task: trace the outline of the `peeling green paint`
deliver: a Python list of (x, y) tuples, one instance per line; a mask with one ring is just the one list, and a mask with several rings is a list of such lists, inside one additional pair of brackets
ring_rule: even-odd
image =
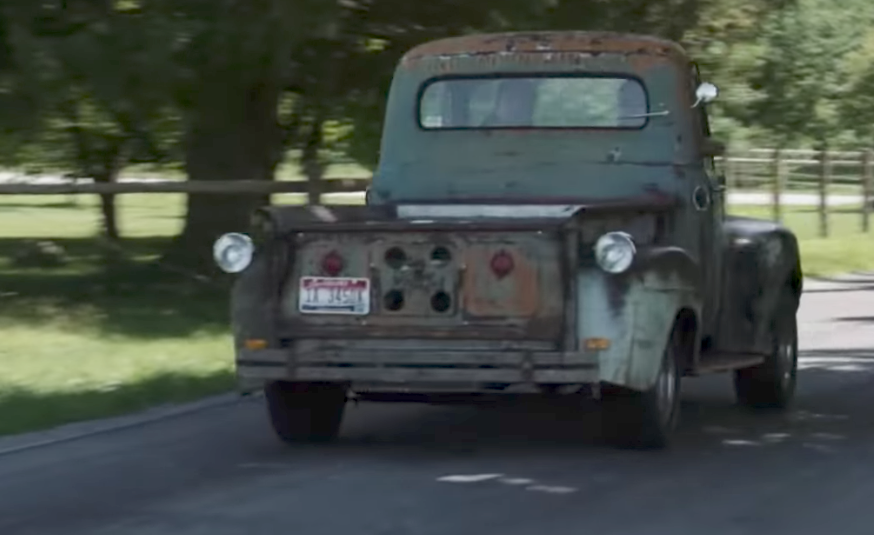
[(671, 330), (680, 311), (687, 308), (700, 315), (700, 303), (692, 286), (676, 277), (663, 277), (653, 273), (645, 273), (643, 277), (632, 280), (624, 291), (624, 306), (617, 310), (611, 305), (609, 294), (610, 280), (613, 276), (598, 269), (586, 269), (578, 275), (579, 292), (578, 309), (578, 333), (581, 341), (591, 338), (605, 338), (610, 340), (610, 348), (599, 352), (599, 372), (601, 381), (640, 390), (648, 389), (655, 381)]

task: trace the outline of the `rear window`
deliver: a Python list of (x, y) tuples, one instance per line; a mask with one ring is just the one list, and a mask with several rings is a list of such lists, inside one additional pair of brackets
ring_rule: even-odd
[(437, 79), (426, 83), (419, 102), (419, 122), (423, 129), (559, 128), (641, 128), (646, 125), (649, 105), (645, 88), (639, 80), (627, 77), (580, 76), (538, 77), (504, 77)]

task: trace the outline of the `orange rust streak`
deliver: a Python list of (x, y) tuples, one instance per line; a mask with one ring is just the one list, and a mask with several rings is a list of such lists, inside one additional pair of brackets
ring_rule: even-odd
[(647, 54), (636, 54), (628, 56), (627, 60), (631, 69), (637, 73), (644, 73), (656, 66), (663, 61), (663, 57)]
[(540, 291), (538, 274), (538, 270), (536, 264), (529, 261), (525, 256), (519, 255), (514, 255), (514, 259), (516, 263), (514, 271), (508, 276), (506, 280), (514, 285), (514, 291), (512, 295), (512, 308), (516, 310), (521, 314), (527, 316), (532, 316), (536, 314), (539, 308), (540, 302)]
[(606, 32), (515, 32), (517, 33), (482, 34), (448, 38), (424, 43), (410, 50), (403, 58), (404, 62), (429, 56), (469, 54), (484, 54), (502, 52), (579, 52), (602, 53), (606, 52), (625, 53), (636, 52), (681, 58), (686, 58), (685, 50), (675, 42), (643, 35)]
[(490, 268), (491, 257), (496, 251), (486, 248), (470, 248), (465, 255), (466, 269), (462, 287), (465, 311), (473, 316), (486, 317), (492, 316), (523, 317), (535, 316), (540, 308), (540, 292), (537, 266), (517, 251), (508, 250), (513, 256), (515, 264), (514, 271), (502, 280), (498, 280)]

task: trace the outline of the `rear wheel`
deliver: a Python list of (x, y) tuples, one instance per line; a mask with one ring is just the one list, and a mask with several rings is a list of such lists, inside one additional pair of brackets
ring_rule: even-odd
[(675, 328), (664, 352), (659, 372), (654, 385), (648, 391), (640, 392), (624, 389), (606, 392), (604, 399), (603, 426), (606, 437), (617, 446), (650, 449), (660, 449), (668, 446), (670, 436), (678, 424), (680, 409), (680, 395), (681, 367), (686, 355), (684, 346), (681, 342), (678, 330)]
[(771, 328), (772, 348), (771, 353), (762, 365), (735, 371), (734, 382), (736, 396), (739, 403), (752, 408), (765, 409), (784, 409), (791, 403), (795, 395), (797, 380), (797, 320), (791, 302), (793, 296), (787, 292), (773, 321)]
[(278, 381), (267, 384), (265, 388), (265, 397), (271, 424), (278, 437), (286, 443), (309, 442), (326, 442), (335, 439), (339, 433), (347, 399), (347, 390), (342, 384), (293, 383)]

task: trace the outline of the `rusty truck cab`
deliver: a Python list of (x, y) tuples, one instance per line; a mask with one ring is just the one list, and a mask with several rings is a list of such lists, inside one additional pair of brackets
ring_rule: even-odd
[[(561, 32), (452, 38), (419, 46), (405, 55), (397, 69), (388, 98), (379, 165), (373, 180), (371, 198), (374, 203), (471, 202), (542, 204), (626, 198), (646, 194), (651, 188), (667, 194), (679, 193), (686, 183), (675, 180), (674, 167), (699, 163), (701, 126), (691, 109), (695, 101), (694, 66), (675, 43), (650, 38), (592, 33)], [(515, 105), (515, 114), (502, 119), (499, 111)]]

